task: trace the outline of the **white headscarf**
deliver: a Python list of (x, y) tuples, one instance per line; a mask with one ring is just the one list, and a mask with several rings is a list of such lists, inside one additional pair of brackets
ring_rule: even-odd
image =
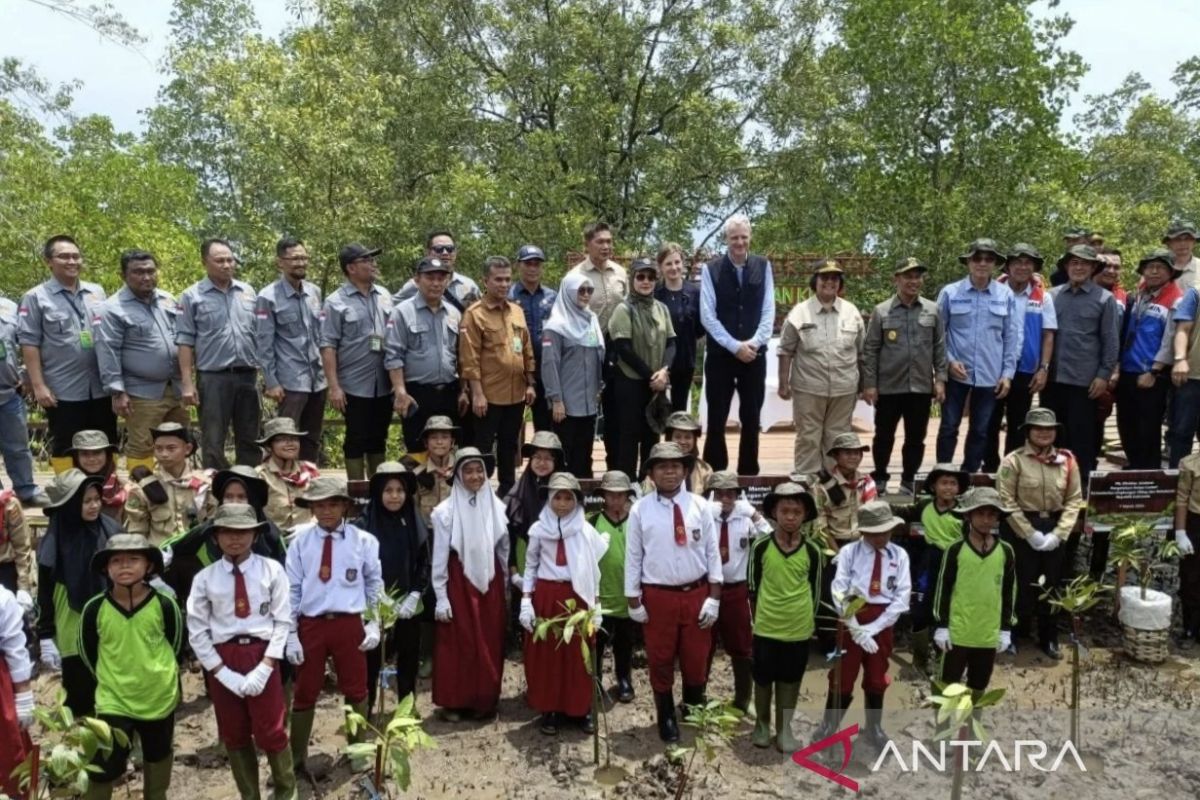
[(577, 503), (575, 509), (565, 517), (559, 517), (554, 513), (548, 500), (543, 507), (537, 521), (530, 527), (529, 534), (531, 544), (537, 539), (545, 539), (555, 543), (561, 538), (565, 546), (572, 587), (576, 595), (590, 607), (594, 607), (598, 599), (598, 586), (600, 578), (599, 562), (607, 550), (609, 543), (585, 520), (581, 502)]
[(563, 279), (553, 307), (544, 329), (553, 331), (574, 344), (583, 346), (604, 348), (603, 335), (597, 315), (587, 307), (580, 308), (577, 303), (579, 287), (585, 283), (591, 284), (590, 279), (578, 273), (570, 272)]
[(473, 461), (484, 462), (479, 458), (467, 458), (456, 467), (450, 495), (435, 511), (450, 527), (450, 546), (459, 556), (466, 578), (480, 593), (485, 593), (495, 575), (496, 546), (508, 533), (504, 506), (487, 482), (476, 492), (469, 491), (463, 483), (461, 473), (462, 467)]

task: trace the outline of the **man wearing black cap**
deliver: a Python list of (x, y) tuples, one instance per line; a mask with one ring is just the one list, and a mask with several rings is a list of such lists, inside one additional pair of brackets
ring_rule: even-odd
[(320, 345), (330, 405), (344, 414), (346, 421), (343, 449), (348, 480), (367, 479), (385, 459), (386, 439), (393, 411), (392, 389), (384, 363), (384, 337), (392, 307), (391, 296), (376, 284), (378, 273), (376, 257), (382, 250), (355, 243), (342, 247), (338, 260), (347, 281), (326, 299), (321, 315)]
[[(1084, 227), (1075, 227), (1065, 230), (1063, 236), (1063, 245), (1064, 251), (1068, 251), (1073, 247), (1079, 245), (1091, 246), (1092, 231)], [(1050, 286), (1055, 287), (1067, 283), (1068, 279), (1064, 261), (1057, 263), (1055, 272), (1050, 276)]]
[(183, 405), (200, 405), (200, 444), (203, 467), (210, 469), (226, 469), (229, 465), (224, 452), (226, 433), (232, 422), (237, 463), (254, 466), (262, 459), (257, 443), (260, 413), (255, 336), (256, 293), (250, 285), (234, 278), (238, 262), (228, 242), (217, 238), (203, 241), (200, 250), (207, 277), (185, 290), (180, 297), (176, 330)]
[(458, 421), (466, 412), (468, 405), (467, 388), (459, 383), (457, 371), (458, 338), (462, 315), (459, 310), (445, 301), (445, 292), (450, 276), (449, 268), (441, 259), (425, 257), (416, 266), (418, 294), (394, 305), (387, 331), (385, 363), (392, 385), (395, 410), (403, 419), (403, 435), (408, 454), (424, 453), (426, 448), (422, 434), (427, 420), (439, 414)]
[(1043, 401), (1064, 423), (1057, 443), (1074, 453), (1078, 461), (1085, 492), (1089, 474), (1095, 468), (1098, 454), (1095, 425), (1098, 398), (1106, 391), (1118, 361), (1120, 338), (1120, 311), (1112, 294), (1095, 284), (1092, 279), (1100, 260), (1091, 246), (1077, 245), (1068, 250), (1064, 263), (1069, 283), (1054, 288), (1050, 293), (1059, 325), (1051, 374)]
[(517, 278), (509, 292), (509, 299), (521, 306), (529, 329), (535, 363), (535, 389), (538, 400), (531, 408), (535, 431), (553, 430), (550, 405), (545, 401), (546, 394), (542, 380), (542, 330), (556, 299), (557, 291), (541, 284), (545, 256), (541, 248), (528, 244), (521, 247), (517, 255)]
[[(449, 231), (440, 229), (429, 232), (426, 237), (424, 257), (439, 260), (448, 267), (450, 276), (443, 296), (447, 303), (461, 312), (481, 297), (480, 288), (471, 278), (456, 270), (457, 246), (453, 236)], [(393, 297), (393, 305), (408, 299), (419, 293), (416, 279), (409, 279)]]
[[(1022, 320), (1022, 346), (1010, 390), (1007, 396), (998, 401), (989, 425), (983, 466), (984, 472), (995, 473), (1002, 456), (1015, 450), (1023, 444), (1020, 428), (1036, 394), (1045, 388), (1053, 352), (1054, 336), (1058, 326), (1053, 303), (1049, 299), (1040, 274), (1045, 260), (1032, 244), (1018, 243), (1011, 248), (998, 282), (1006, 284), (1013, 293), (1017, 310)], [(1002, 454), (999, 441), (1001, 425), (1007, 420), (1007, 432)]]
[[(703, 457), (716, 471), (728, 468), (729, 462), (724, 433), (733, 395), (737, 393), (739, 401), (740, 435), (737, 471), (741, 475), (757, 475), (759, 471), (759, 438), (766, 383), (766, 353), (774, 324), (775, 311), (772, 269), (768, 258), (750, 253), (751, 223), (745, 215), (737, 214), (725, 222), (724, 229), (728, 252), (702, 266), (700, 319), (707, 335), (704, 384), (708, 409), (709, 435), (705, 442)], [(780, 382), (787, 378), (781, 371)]]

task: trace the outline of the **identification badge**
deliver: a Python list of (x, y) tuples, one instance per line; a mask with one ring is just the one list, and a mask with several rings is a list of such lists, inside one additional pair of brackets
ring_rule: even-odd
[(514, 335), (512, 339), (512, 349), (513, 353), (517, 354), (521, 354), (523, 351), (523, 344), (520, 335)]
[(79, 336), (81, 348), (85, 350), (91, 350), (93, 347), (93, 339), (91, 331), (87, 330), (81, 330)]
[(358, 570), (354, 568), (350, 568), (345, 571), (345, 578), (347, 582), (354, 582), (358, 575)]
[(369, 348), (371, 352), (382, 352), (383, 348), (383, 340), (381, 336), (373, 334), (369, 336)]

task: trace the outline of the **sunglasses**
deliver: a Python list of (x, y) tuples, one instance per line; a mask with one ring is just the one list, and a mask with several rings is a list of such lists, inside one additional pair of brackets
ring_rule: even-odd
[(588, 286), (583, 286), (578, 288), (577, 293), (580, 294), (589, 294), (589, 295), (594, 293), (594, 287)]
[(656, 280), (656, 276), (652, 273), (639, 273), (634, 276), (634, 281), (648, 281), (652, 282)]
[(434, 253), (441, 254), (448, 254), (456, 251), (456, 245), (452, 244), (446, 245), (435, 245), (430, 248)]

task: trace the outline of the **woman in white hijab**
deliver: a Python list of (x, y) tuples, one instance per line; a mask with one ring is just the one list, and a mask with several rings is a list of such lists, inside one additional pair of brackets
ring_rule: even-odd
[[(537, 619), (554, 617), (567, 612), (567, 600), (574, 600), (574, 610), (592, 609), (592, 624), (599, 627), (601, 620), (598, 598), (600, 575), (599, 562), (607, 549), (607, 543), (584, 517), (582, 492), (578, 479), (567, 473), (554, 473), (541, 491), (548, 500), (543, 506), (538, 519), (530, 528), (522, 599), (519, 620), (527, 632), (532, 632)], [(561, 645), (552, 636), (538, 642), (526, 635), (524, 656), (528, 705), (542, 713), (541, 732), (555, 736), (561, 716), (578, 719), (586, 732), (594, 732), (594, 721), (590, 714), (593, 692), (593, 681), (574, 642)], [(595, 635), (587, 638), (594, 653)]]
[(504, 506), (487, 481), (487, 458), (477, 448), (469, 447), (457, 450), (450, 496), (435, 508), (432, 515), (434, 534), (432, 565), (432, 586), (436, 598), (435, 617), (436, 622), (432, 700), (447, 721), (459, 721), (465, 713), (477, 719), (493, 716), (500, 696), (504, 655), (503, 650), (506, 623), (505, 590), (509, 540)]
[(592, 282), (585, 276), (572, 272), (565, 276), (547, 322), (543, 328), (542, 357), (542, 378), (556, 433), (562, 442), (567, 469), (578, 478), (592, 478), (592, 452), (596, 417), (598, 413), (605, 347), (603, 333), (596, 314), (588, 306), (594, 290)]

